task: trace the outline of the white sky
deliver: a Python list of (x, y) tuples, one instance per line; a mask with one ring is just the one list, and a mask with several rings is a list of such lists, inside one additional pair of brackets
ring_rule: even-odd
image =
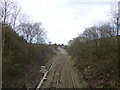
[(52, 41), (52, 43), (63, 44), (61, 43), (67, 44), (67, 42), (73, 38), (78, 36), (78, 34), (82, 33), (86, 27), (93, 26), (91, 25), (99, 24), (99, 22), (105, 22), (109, 20), (108, 14), (109, 14), (111, 7), (114, 2), (118, 2), (118, 0), (103, 0), (105, 1), (99, 0), (78, 0), (19, 0), (17, 1), (21, 4), (22, 10), (28, 16), (29, 16), (31, 20), (39, 22), (43, 22), (42, 23), (45, 28), (47, 32), (47, 41)]

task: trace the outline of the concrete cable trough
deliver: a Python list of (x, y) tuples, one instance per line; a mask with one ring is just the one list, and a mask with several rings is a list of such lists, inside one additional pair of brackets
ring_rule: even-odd
[(43, 77), (37, 87), (36, 90), (40, 90), (38, 89), (42, 87), (41, 86), (43, 83), (45, 79), (46, 81), (46, 77), (51, 68), (52, 68), (53, 64), (52, 64), (49, 69), (49, 70), (45, 72)]

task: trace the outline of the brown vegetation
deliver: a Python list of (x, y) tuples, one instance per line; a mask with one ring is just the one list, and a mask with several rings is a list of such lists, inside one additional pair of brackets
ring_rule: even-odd
[(102, 25), (98, 27), (96, 26), (88, 28), (83, 32), (84, 33), (78, 36), (78, 37), (74, 39), (69, 42), (68, 51), (71, 56), (76, 59), (76, 65), (81, 73), (83, 74), (85, 80), (89, 83), (89, 87), (96, 88), (115, 88), (117, 87), (119, 83), (117, 82), (118, 78), (118, 46), (117, 41), (119, 36), (117, 36), (115, 35), (116, 31), (113, 32), (113, 31), (110, 25)]
[[(2, 67), (3, 81), (3, 88), (7, 87), (8, 88), (12, 87), (10, 88), (26, 87), (30, 87), (34, 88), (39, 82), (42, 76), (42, 75), (39, 70), (41, 65), (45, 65), (45, 64), (53, 54), (53, 49), (50, 47), (44, 44), (31, 44), (29, 45), (26, 40), (19, 36), (18, 35), (12, 28), (8, 26), (9, 27), (5, 27), (5, 41), (3, 55), (3, 59), (2, 63), (3, 69)], [(28, 46), (32, 45), (31, 46), (31, 47)]]
[(2, 0), (1, 2), (0, 0), (0, 5), (2, 10), (2, 14), (0, 16), (0, 24), (2, 24), (2, 53), (3, 51), (2, 58), (2, 71), (3, 81), (2, 79), (3, 88), (14, 88), (29, 87), (33, 88), (38, 84), (41, 79), (42, 75), (39, 70), (41, 65), (45, 65), (50, 58), (54, 53), (53, 51), (55, 50), (54, 47), (51, 47), (46, 44), (45, 43), (45, 36), (46, 32), (44, 28), (42, 27), (42, 23), (38, 22), (33, 22), (27, 18), (24, 17), (27, 17), (21, 14), (21, 10), (18, 6), (15, 1), (11, 0)]

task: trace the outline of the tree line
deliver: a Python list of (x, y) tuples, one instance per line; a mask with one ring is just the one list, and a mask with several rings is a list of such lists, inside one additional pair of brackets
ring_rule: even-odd
[(41, 22), (35, 22), (31, 21), (28, 17), (27, 19), (27, 16), (22, 13), (22, 10), (17, 3), (18, 2), (16, 2), (12, 0), (1, 0), (0, 3), (1, 8), (2, 10), (2, 14), (0, 16), (1, 21), (0, 22), (2, 23), (3, 37), (3, 43), (4, 41), (4, 28), (6, 25), (11, 27), (13, 29), (20, 35), (24, 37), (24, 39), (25, 39), (30, 43), (35, 42), (33, 41), (40, 43), (44, 43), (45, 41), (45, 36), (46, 32), (44, 27), (43, 29), (43, 26)]
[(116, 16), (118, 13), (119, 12), (115, 13), (114, 11), (114, 15), (112, 14), (113, 15), (112, 20), (111, 22), (100, 24), (102, 25), (96, 25), (86, 28), (83, 33), (79, 34), (79, 36), (75, 38), (74, 39), (69, 41), (68, 49), (67, 49), (69, 54), (76, 60), (76, 64), (78, 68), (85, 77), (83, 78), (89, 82), (89, 87), (101, 87), (101, 88), (105, 87), (110, 88), (114, 88), (118, 86), (119, 85), (118, 78), (119, 73), (118, 70), (119, 64), (118, 66), (119, 60), (119, 47), (120, 43), (119, 24), (119, 17), (116, 17)]
[(16, 88), (29, 87), (34, 88), (39, 82), (42, 76), (40, 72), (39, 72), (41, 64), (42, 65), (46, 65), (46, 64), (50, 58), (54, 53), (53, 51), (55, 50), (54, 47), (51, 46), (51, 47), (45, 43), (46, 35), (46, 31), (41, 22), (35, 22), (31, 20), (25, 15), (23, 14), (21, 10), (22, 10), (16, 2), (12, 0), (0, 0), (0, 6), (2, 10), (2, 12), (0, 15), (0, 23), (2, 26), (2, 77), (2, 84), (3, 88)]

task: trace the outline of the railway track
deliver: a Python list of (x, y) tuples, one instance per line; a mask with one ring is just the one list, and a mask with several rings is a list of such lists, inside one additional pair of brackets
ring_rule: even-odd
[[(58, 84), (61, 84), (61, 80), (60, 82), (63, 66), (65, 70), (64, 71), (65, 76), (64, 74), (65, 77), (65, 80), (63, 84), (64, 84), (64, 88), (68, 88), (68, 86), (70, 86), (70, 87), (75, 89), (75, 86), (72, 75), (71, 76), (70, 68), (69, 64), (65, 56), (64, 58), (62, 58), (61, 62), (56, 66), (58, 66), (55, 71), (53, 76), (52, 79), (50, 86), (50, 88), (61, 88), (59, 87), (60, 85)], [(68, 85), (68, 82), (72, 84), (71, 85)], [(66, 72), (66, 70), (67, 70), (67, 71)]]
[(77, 87), (79, 86), (77, 82), (76, 84), (77, 80), (76, 78), (75, 78), (73, 73), (75, 73), (71, 71), (73, 71), (70, 63), (68, 54), (64, 52), (62, 53), (60, 52), (59, 51), (54, 59), (54, 64), (53, 62), (51, 69), (47, 72), (49, 72), (45, 81), (42, 85), (41, 88), (52, 88), (56, 89), (61, 88), (73, 88), (71, 89), (76, 90)]
[(72, 82), (72, 88), (75, 90), (76, 90), (76, 87), (71, 73), (70, 68), (70, 63), (69, 65), (67, 58), (66, 60), (66, 65), (68, 69), (69, 75)]
[(59, 82), (60, 84), (60, 79), (61, 71), (65, 61), (64, 60), (64, 59), (60, 62), (59, 63), (57, 66), (56, 70), (54, 72), (50, 86), (50, 88), (58, 88)]

